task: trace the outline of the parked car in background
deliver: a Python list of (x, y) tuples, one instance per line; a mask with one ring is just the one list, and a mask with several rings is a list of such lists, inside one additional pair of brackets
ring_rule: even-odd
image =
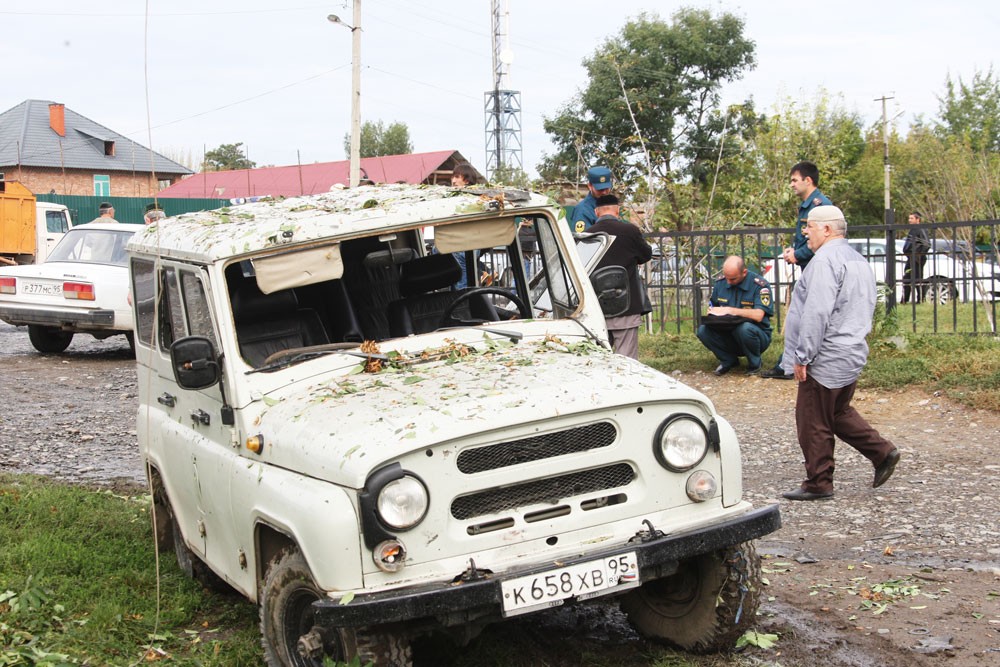
[(29, 338), (36, 350), (45, 353), (60, 353), (68, 347), (77, 333), (87, 333), (101, 340), (116, 335), (125, 335), (132, 346), (133, 321), (128, 297), (129, 287), (126, 244), (138, 227), (112, 223), (90, 223), (74, 227), (65, 234), (43, 263), (0, 268), (0, 319), (16, 326), (27, 326)]
[[(932, 300), (943, 305), (954, 299), (964, 302), (982, 298), (979, 292), (980, 288), (989, 300), (1000, 300), (1000, 268), (977, 253), (975, 261), (970, 260), (967, 242), (942, 239), (932, 239), (932, 249), (927, 255), (922, 274), (921, 286), (924, 290), (925, 300)], [(867, 259), (879, 284), (885, 284), (887, 271), (886, 240), (882, 238), (848, 238), (847, 243), (855, 250)], [(773, 285), (780, 280), (780, 293), (791, 289), (801, 273), (801, 269), (779, 257), (769, 260), (763, 275)], [(905, 239), (895, 239), (895, 252), (896, 301), (902, 298), (903, 278), (907, 257), (903, 251)]]
[[(978, 258), (972, 259), (968, 243), (960, 240), (931, 239), (932, 250), (927, 253), (920, 284), (924, 291), (925, 298), (944, 305), (954, 298), (966, 303), (984, 296), (989, 300), (1000, 299), (1000, 273), (995, 265)], [(847, 240), (850, 246), (868, 259), (878, 283), (885, 283), (887, 271), (886, 240), (882, 238), (858, 238)], [(895, 239), (895, 252), (896, 298), (900, 299), (902, 294), (903, 278), (907, 257), (903, 250), (905, 239)]]

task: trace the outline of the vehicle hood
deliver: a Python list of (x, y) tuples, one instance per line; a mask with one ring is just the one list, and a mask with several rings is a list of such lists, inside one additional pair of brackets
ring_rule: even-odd
[(409, 452), (485, 433), (509, 425), (543, 421), (551, 418), (626, 405), (671, 400), (708, 401), (702, 394), (651, 368), (586, 342), (568, 346), (551, 339), (536, 343), (496, 344), (484, 352), (457, 345), (443, 358), (370, 373), (359, 372), (307, 385), (300, 384), (270, 393), (263, 400), (265, 405), (256, 422), (265, 444), (260, 457), (270, 463), (350, 487), (361, 488), (369, 472)]

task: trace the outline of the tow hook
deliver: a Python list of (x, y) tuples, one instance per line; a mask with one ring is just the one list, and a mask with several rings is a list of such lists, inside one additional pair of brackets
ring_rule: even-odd
[(478, 581), (486, 578), (492, 571), (478, 569), (474, 561), (471, 557), (469, 560), (469, 566), (456, 580), (464, 582)]
[(642, 523), (646, 526), (646, 530), (640, 530), (628, 541), (632, 542), (637, 541), (644, 543), (664, 537), (664, 533), (655, 528), (649, 520), (645, 519)]
[(307, 659), (313, 659), (318, 660), (323, 658), (328, 652), (332, 631), (318, 626), (313, 626), (309, 632), (299, 637), (297, 644), (297, 650), (300, 656)]

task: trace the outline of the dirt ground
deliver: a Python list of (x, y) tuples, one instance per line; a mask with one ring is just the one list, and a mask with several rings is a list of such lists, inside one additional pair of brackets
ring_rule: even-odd
[[(676, 376), (706, 394), (736, 429), (743, 447), (745, 495), (756, 505), (779, 502), (784, 528), (760, 542), (767, 584), (757, 629), (780, 636), (772, 649), (749, 648), (736, 656), (705, 658), (700, 665), (862, 666), (930, 666), (975, 667), (1000, 665), (1000, 506), (996, 489), (1000, 468), (990, 454), (1000, 439), (1000, 414), (971, 410), (945, 399), (916, 391), (859, 393), (854, 404), (904, 455), (895, 474), (881, 489), (871, 490), (872, 466), (846, 445), (839, 444), (835, 500), (800, 504), (780, 500), (780, 493), (797, 487), (804, 469), (792, 426), (795, 383), (732, 374), (722, 378), (698, 372)], [(124, 337), (101, 342), (79, 335), (64, 355), (41, 356), (30, 347), (25, 330), (0, 323), (0, 472), (33, 472), (68, 481), (139, 488), (143, 475), (135, 441), (136, 377)], [(634, 634), (614, 605), (591, 605), (555, 610), (547, 615), (500, 625), (462, 651), (465, 665), (481, 641), (519, 644), (529, 664), (562, 665), (596, 664), (649, 665), (649, 645)], [(431, 649), (417, 665), (449, 662), (446, 649)]]

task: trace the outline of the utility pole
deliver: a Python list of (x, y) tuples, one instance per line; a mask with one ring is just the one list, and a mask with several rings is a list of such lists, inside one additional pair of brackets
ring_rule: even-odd
[(360, 61), (361, 47), (361, 0), (353, 0), (353, 25), (344, 23), (338, 15), (331, 14), (326, 18), (332, 23), (341, 25), (350, 29), (352, 34), (352, 80), (351, 103), (351, 120), (349, 168), (349, 186), (353, 188), (358, 186), (360, 182), (360, 140), (361, 122), (360, 99), (360, 79), (361, 65)]
[(886, 102), (895, 98), (883, 96), (880, 98), (876, 98), (875, 101), (881, 101), (882, 107), (882, 129), (884, 149), (884, 198), (885, 224), (889, 225), (894, 223), (894, 218), (891, 207), (890, 188), (890, 170), (889, 145), (887, 111)]
[(352, 51), (352, 105), (349, 183), (351, 188), (357, 187), (360, 182), (360, 142), (361, 120), (360, 100), (361, 46), (361, 0), (353, 0)]
[(883, 157), (884, 167), (884, 223), (886, 227), (886, 282), (888, 290), (886, 305), (887, 311), (895, 309), (896, 275), (895, 233), (890, 226), (895, 224), (894, 213), (891, 207), (890, 184), (890, 171), (889, 144), (887, 110), (886, 102), (895, 98), (883, 96), (874, 100), (882, 103), (882, 128), (884, 151)]

